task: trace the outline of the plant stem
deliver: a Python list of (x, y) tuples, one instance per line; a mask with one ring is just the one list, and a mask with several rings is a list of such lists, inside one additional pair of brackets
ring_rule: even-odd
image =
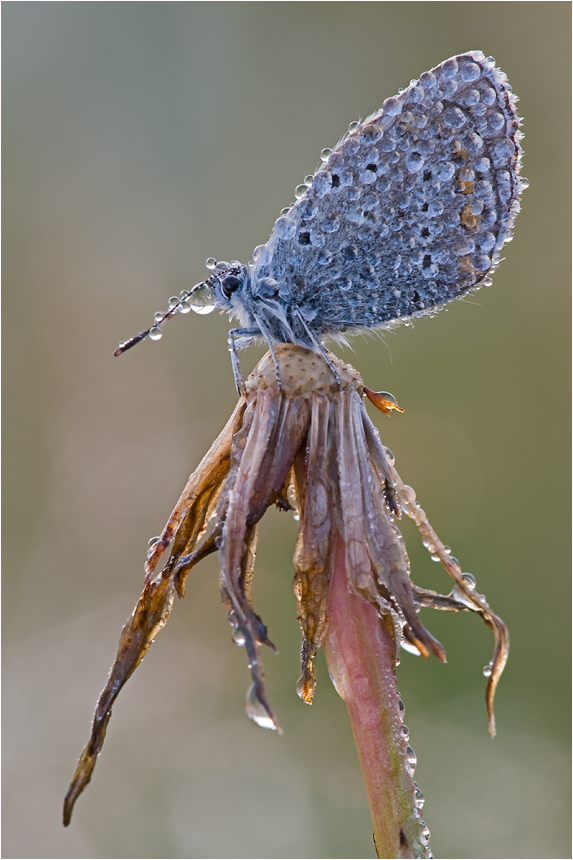
[(346, 569), (344, 540), (338, 536), (328, 602), (328, 627), (324, 645), (330, 675), (337, 691), (346, 703), (356, 743), (374, 826), (374, 840), (378, 858), (427, 858), (428, 852), (415, 803), (415, 787), (412, 768), (407, 761), (407, 738), (403, 732), (403, 706), (396, 687), (394, 630), (390, 613), (382, 620), (376, 608), (349, 587)]

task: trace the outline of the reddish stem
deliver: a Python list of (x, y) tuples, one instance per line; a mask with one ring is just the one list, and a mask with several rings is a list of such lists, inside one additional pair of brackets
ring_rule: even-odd
[(376, 608), (352, 590), (348, 583), (345, 561), (345, 546), (342, 538), (338, 535), (335, 560), (328, 600), (328, 627), (324, 645), (330, 675), (337, 691), (346, 703), (356, 743), (374, 825), (374, 840), (379, 858), (426, 858), (428, 854), (415, 805), (415, 785), (407, 761), (407, 739), (403, 733), (403, 707), (396, 686), (395, 669), (395, 646), (392, 620), (389, 614), (383, 621)]

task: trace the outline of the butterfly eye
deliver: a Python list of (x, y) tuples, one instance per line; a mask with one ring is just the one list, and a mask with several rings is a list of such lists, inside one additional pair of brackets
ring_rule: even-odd
[(230, 298), (231, 294), (235, 292), (239, 287), (241, 282), (236, 276), (230, 275), (222, 279), (221, 283), (221, 287), (222, 291), (226, 298)]

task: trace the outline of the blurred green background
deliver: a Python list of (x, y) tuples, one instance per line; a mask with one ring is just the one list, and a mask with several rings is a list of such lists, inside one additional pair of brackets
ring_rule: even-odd
[[(370, 388), (392, 390), (406, 413), (374, 419), (434, 526), (511, 629), (512, 651), (497, 697), (498, 737), (488, 737), (481, 669), (491, 656), (493, 638), (476, 615), (426, 614), (423, 620), (448, 649), (448, 665), (404, 655), (398, 672), (434, 854), (443, 858), (560, 858), (569, 856), (570, 646), (569, 478), (570, 4), (561, 2), (3, 3), (4, 255), (4, 856), (17, 858), (374, 857), (369, 814), (346, 714), (321, 661), (315, 703), (309, 709), (295, 696), (300, 640), (290, 579), (296, 525), (290, 516), (270, 511), (263, 521), (254, 599), (281, 654), (265, 654), (270, 696), (286, 733), (281, 737), (250, 724), (242, 709), (249, 679), (243, 650), (234, 647), (218, 595), (216, 562), (209, 558), (188, 580), (187, 595), (116, 704), (102, 757), (68, 831), (61, 826), (61, 806), (124, 623), (140, 593), (147, 540), (160, 531), (187, 478), (236, 404), (223, 317), (179, 317), (159, 344), (147, 342), (118, 360), (111, 355), (118, 342), (147, 326), (169, 296), (204, 278), (206, 257), (248, 260), (303, 177), (315, 168), (321, 148), (335, 144), (349, 122), (369, 114), (416, 76), (455, 53), (480, 48), (506, 71), (525, 119), (524, 172), (531, 184), (493, 288), (380, 340), (358, 338), (342, 357), (356, 365)], [(404, 526), (416, 583), (449, 591), (446, 573), (430, 561), (409, 521)], [(241, 360), (247, 373), (264, 350), (250, 349)]]

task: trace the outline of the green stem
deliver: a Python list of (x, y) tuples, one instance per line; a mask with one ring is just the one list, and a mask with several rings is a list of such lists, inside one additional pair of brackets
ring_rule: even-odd
[(349, 588), (345, 562), (345, 545), (339, 535), (328, 601), (328, 627), (324, 645), (330, 675), (337, 691), (346, 703), (356, 743), (374, 826), (374, 839), (378, 858), (425, 858), (430, 856), (415, 803), (415, 786), (412, 775), (413, 771), (407, 760), (407, 738), (403, 732), (403, 706), (396, 687), (394, 630), (390, 612), (382, 621), (377, 609)]

